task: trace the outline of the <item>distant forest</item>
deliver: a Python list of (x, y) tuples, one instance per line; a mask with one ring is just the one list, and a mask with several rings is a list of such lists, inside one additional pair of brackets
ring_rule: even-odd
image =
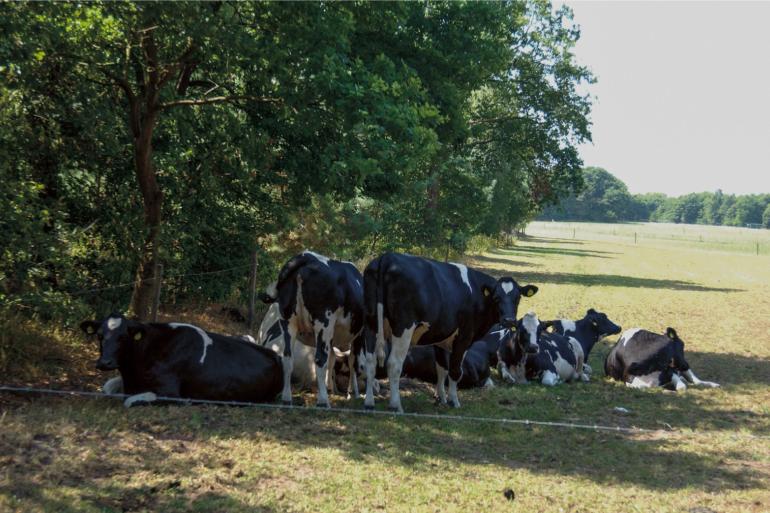
[(607, 222), (630, 221), (644, 221), (735, 226), (745, 226), (749, 224), (759, 224), (770, 229), (770, 194), (733, 195), (724, 193), (720, 190), (713, 192), (692, 193), (676, 197), (669, 197), (661, 193), (630, 194), (625, 183), (602, 168), (588, 167), (583, 172), (584, 184), (582, 191), (565, 198), (556, 205), (545, 208), (538, 219), (552, 220)]

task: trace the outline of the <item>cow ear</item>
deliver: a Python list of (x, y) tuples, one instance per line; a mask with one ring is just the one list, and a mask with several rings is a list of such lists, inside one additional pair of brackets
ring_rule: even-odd
[(592, 315), (596, 314), (596, 311), (592, 308), (591, 308), (587, 310), (587, 315)]
[(520, 288), (521, 291), (523, 295), (527, 297), (531, 297), (535, 295), (538, 291), (538, 287), (533, 285), (527, 285), (525, 286)]
[(80, 323), (79, 328), (84, 332), (89, 335), (95, 334), (98, 329), (100, 325), (97, 321), (92, 320), (88, 320)]
[(677, 338), (677, 334), (673, 327), (668, 327), (666, 331), (666, 336), (671, 339), (674, 340)]

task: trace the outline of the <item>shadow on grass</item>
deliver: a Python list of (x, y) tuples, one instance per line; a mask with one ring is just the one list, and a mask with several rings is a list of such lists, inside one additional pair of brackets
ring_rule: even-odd
[(554, 273), (533, 271), (513, 272), (509, 270), (490, 268), (483, 269), (493, 276), (508, 276), (512, 275), (519, 281), (519, 276), (528, 283), (538, 285), (542, 283), (567, 284), (572, 284), (588, 286), (596, 285), (617, 287), (669, 289), (674, 290), (709, 292), (742, 292), (744, 289), (714, 287), (704, 286), (693, 282), (677, 280), (646, 278), (619, 275), (597, 274)]
[(523, 242), (545, 243), (554, 244), (569, 244), (582, 245), (585, 243), (578, 240), (572, 239), (568, 239), (553, 237), (531, 236), (522, 236), (519, 240)]
[(511, 248), (501, 249), (495, 249), (490, 252), (505, 255), (531, 256), (542, 255), (546, 256), (555, 255), (560, 255), (582, 257), (605, 258), (615, 258), (609, 255), (615, 255), (620, 253), (616, 252), (593, 250), (589, 250), (566, 248), (517, 245)]
[(471, 260), (478, 262), (482, 264), (500, 264), (516, 268), (523, 267), (543, 267), (539, 264), (518, 260), (514, 260), (506, 258), (497, 258), (484, 255), (474, 255)]

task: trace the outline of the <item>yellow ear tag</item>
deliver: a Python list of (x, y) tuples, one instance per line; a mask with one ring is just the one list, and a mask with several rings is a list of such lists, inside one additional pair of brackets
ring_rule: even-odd
[(530, 289), (526, 292), (526, 296), (529, 297), (533, 296), (534, 295), (534, 291), (531, 289)]
[(484, 288), (483, 291), (485, 297), (488, 297), (490, 294), (489, 289)]
[(135, 341), (139, 341), (142, 337), (142, 336), (141, 332), (137, 332), (133, 337)]
[(511, 332), (514, 333), (516, 332), (516, 327), (514, 326), (513, 325), (510, 329)]
[(86, 331), (87, 331), (88, 334), (93, 334), (94, 332), (94, 328), (92, 326), (88, 326)]

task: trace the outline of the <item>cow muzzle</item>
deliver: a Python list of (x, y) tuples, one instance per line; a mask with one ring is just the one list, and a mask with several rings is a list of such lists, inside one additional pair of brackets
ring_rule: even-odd
[(534, 354), (538, 353), (539, 349), (539, 346), (536, 344), (529, 344), (527, 347), (526, 352), (529, 354)]
[(516, 323), (515, 319), (511, 317), (506, 317), (501, 320), (500, 324), (504, 327), (509, 329), (514, 327)]

